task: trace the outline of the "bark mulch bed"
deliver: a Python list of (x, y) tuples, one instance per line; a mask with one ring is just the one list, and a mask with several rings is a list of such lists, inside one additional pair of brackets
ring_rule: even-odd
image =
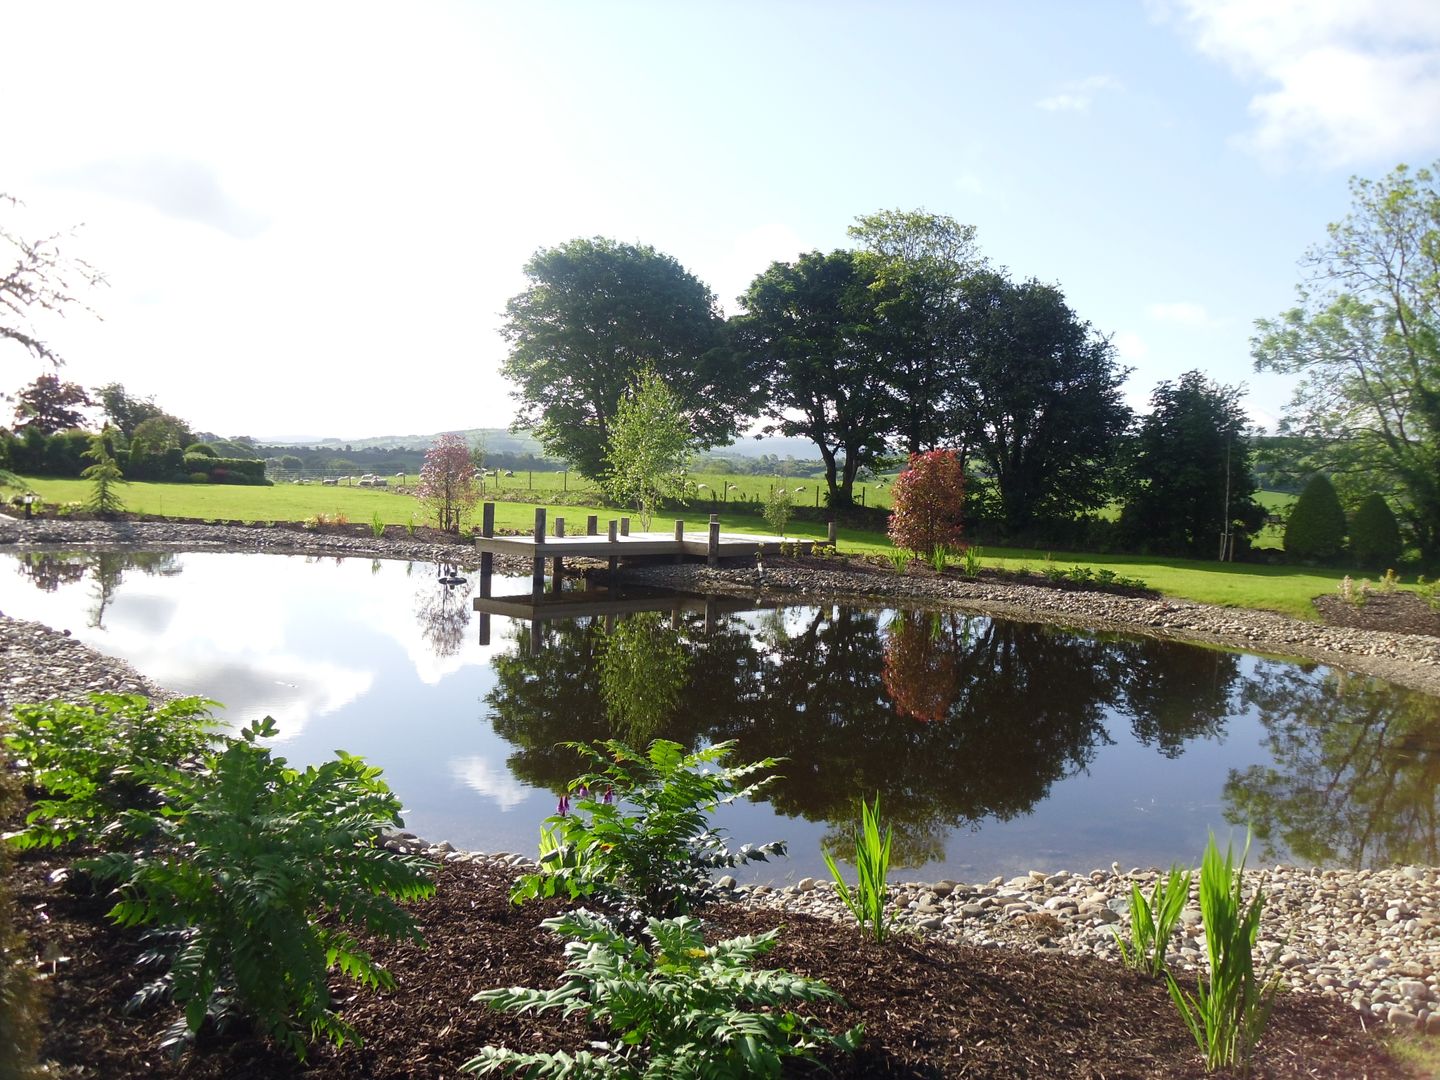
[[(38, 957), (56, 957), (50, 988), (50, 1022), (43, 1052), (63, 1068), (59, 1075), (109, 1080), (187, 1078), (455, 1078), (459, 1065), (488, 1043), (529, 1050), (580, 1049), (596, 1034), (574, 1020), (499, 1014), (469, 1001), (474, 992), (498, 986), (553, 986), (562, 969), (560, 944), (538, 922), (562, 909), (554, 902), (515, 907), (507, 899), (509, 875), (489, 866), (452, 864), (439, 868), (437, 897), (414, 907), (428, 947), (380, 945), (374, 951), (398, 981), (395, 991), (374, 993), (336, 981), (342, 1013), (364, 1037), (363, 1047), (315, 1046), (305, 1066), (250, 1038), (207, 1034), (198, 1050), (175, 1063), (156, 1048), (170, 1012), (127, 1017), (121, 1007), (142, 979), (132, 964), (139, 950), (134, 934), (113, 929), (101, 917), (107, 901), (49, 883), (53, 863), (30, 853), (16, 864), (17, 909)], [(770, 964), (826, 979), (848, 1004), (815, 1013), (831, 1031), (864, 1022), (866, 1039), (857, 1057), (826, 1062), (835, 1077), (1048, 1077), (1137, 1078), (1204, 1076), (1197, 1052), (1161, 984), (1103, 962), (958, 946), (901, 935), (880, 948), (862, 941), (855, 927), (797, 915), (786, 917)], [(1283, 995), (1261, 1048), (1256, 1076), (1413, 1078), (1346, 1007), (1302, 995)], [(704, 913), (715, 937), (760, 932), (782, 917), (722, 905)]]
[(1312, 601), (1326, 624), (1362, 629), (1440, 637), (1440, 609), (1433, 608), (1424, 598), (1411, 592), (1393, 592), (1367, 591), (1361, 604), (1346, 603), (1339, 595), (1323, 595)]

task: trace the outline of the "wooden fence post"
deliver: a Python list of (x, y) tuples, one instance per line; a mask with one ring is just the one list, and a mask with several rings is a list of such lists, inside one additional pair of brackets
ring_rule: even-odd
[(710, 518), (707, 545), (707, 564), (713, 567), (719, 565), (719, 546), (720, 528), (718, 514), (711, 514)]

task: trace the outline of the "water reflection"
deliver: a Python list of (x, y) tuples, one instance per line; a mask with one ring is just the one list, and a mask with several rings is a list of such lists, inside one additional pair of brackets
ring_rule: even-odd
[(895, 829), (895, 862), (906, 867), (940, 860), (948, 833), (1026, 814), (1060, 781), (1086, 769), (1099, 748), (1111, 742), (1106, 719), (1126, 716), (1138, 741), (1174, 757), (1190, 739), (1222, 733), (1238, 675), (1237, 657), (1150, 640), (1116, 642), (1055, 629), (956, 613), (884, 612), (853, 608), (791, 609), (724, 620), (707, 633), (695, 617), (677, 619), (673, 629), (655, 615), (624, 619), (608, 634), (599, 620), (552, 624), (538, 652), (518, 635), (515, 651), (495, 658), (496, 683), (486, 698), (497, 733), (519, 748), (509, 766), (529, 783), (557, 789), (574, 773), (574, 756), (553, 744), (564, 739), (669, 737), (691, 748), (705, 742), (735, 738), (740, 759), (783, 757), (783, 778), (766, 796), (778, 812), (848, 829), (856, 797), (879, 794)]
[(473, 585), (467, 578), (459, 577), (449, 566), (440, 566), (436, 577), (423, 579), (416, 589), (415, 598), (416, 617), (424, 640), (437, 657), (449, 657), (457, 654), (465, 640), (465, 632), (470, 623), (472, 611), (470, 597)]
[(174, 552), (133, 552), (105, 551), (79, 554), (43, 552), (27, 552), (17, 556), (17, 571), (43, 592), (54, 593), (62, 587), (82, 581), (88, 574), (92, 581), (92, 601), (87, 616), (87, 626), (96, 629), (103, 628), (105, 615), (128, 570), (138, 570), (149, 576), (174, 577), (183, 571), (181, 560)]
[(1434, 699), (1417, 694), (1398, 695), (1392, 687), (1368, 678), (1264, 662), (1244, 692), (1245, 702), (1259, 710), (1273, 763), (1232, 772), (1225, 786), (1226, 820), (1250, 824), (1268, 857), (1283, 847), (1304, 861), (1357, 867), (1404, 863), (1440, 863), (1437, 825), (1440, 821), (1440, 709)]

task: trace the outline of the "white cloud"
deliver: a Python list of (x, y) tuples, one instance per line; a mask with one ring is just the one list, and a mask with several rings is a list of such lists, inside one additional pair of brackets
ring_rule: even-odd
[(1251, 98), (1250, 109), (1257, 123), (1242, 141), (1259, 154), (1284, 157), (1296, 151), (1331, 167), (1363, 162), (1390, 163), (1440, 147), (1440, 5), (1431, 0), (1268, 0), (1180, 0), (1180, 16), (1202, 52), (1229, 65), (1241, 77), (1260, 81), (1268, 87)]
[(1213, 325), (1214, 321), (1204, 306), (1198, 303), (1182, 301), (1180, 302), (1158, 303), (1148, 306), (1147, 312), (1151, 318), (1159, 322), (1173, 323), (1191, 327), (1201, 327)]
[(514, 778), (504, 766), (496, 766), (480, 754), (451, 759), (449, 769), (453, 777), (477, 793), (495, 801), (502, 811), (508, 812), (525, 801), (533, 790)]
[(1108, 75), (1098, 75), (1065, 84), (1056, 94), (1038, 100), (1035, 105), (1042, 110), (1065, 112), (1084, 112), (1089, 110), (1097, 93), (1106, 90), (1115, 90), (1121, 88), (1118, 80)]
[(1150, 350), (1146, 342), (1137, 333), (1130, 331), (1122, 331), (1114, 334), (1113, 341), (1117, 354), (1122, 361), (1129, 363), (1139, 362), (1147, 358)]

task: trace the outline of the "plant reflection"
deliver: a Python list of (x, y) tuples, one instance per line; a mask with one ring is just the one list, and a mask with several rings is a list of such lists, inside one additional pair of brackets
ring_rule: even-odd
[(86, 553), (23, 553), (17, 557), (18, 572), (43, 592), (50, 593), (58, 591), (61, 586), (75, 584), (89, 576), (93, 584), (92, 605), (87, 617), (87, 625), (93, 628), (103, 628), (104, 617), (127, 571), (137, 569), (150, 576), (174, 576), (180, 574), (184, 566), (174, 552), (146, 552), (102, 551)]
[(469, 596), (473, 586), (469, 580), (458, 576), (447, 567), (440, 567), (438, 578), (426, 578), (415, 592), (415, 611), (423, 639), (438, 658), (456, 655), (463, 643), (472, 612)]
[(852, 608), (808, 608), (723, 620), (707, 635), (701, 619), (689, 615), (673, 630), (657, 614), (622, 619), (608, 635), (599, 620), (549, 624), (543, 650), (531, 653), (526, 633), (516, 632), (516, 649), (494, 657), (496, 682), (486, 699), (496, 732), (518, 748), (509, 762), (517, 777), (559, 790), (575, 771), (574, 755), (554, 748), (562, 740), (671, 738), (690, 749), (721, 738), (739, 741), (738, 758), (784, 757), (783, 777), (766, 796), (780, 813), (848, 828), (856, 797), (880, 795), (895, 829), (895, 865), (912, 866), (943, 858), (947, 833), (991, 819), (1007, 820), (1028, 813), (1056, 782), (1087, 768), (1099, 747), (1111, 741), (1106, 721), (1127, 718), (1139, 741), (1174, 757), (1189, 739), (1221, 733), (1235, 693), (1239, 658), (1152, 640), (1106, 640), (1051, 628), (957, 613), (878, 612)]
[(1440, 820), (1440, 714), (1432, 698), (1365, 678), (1264, 662), (1242, 698), (1257, 710), (1268, 732), (1267, 745), (1274, 764), (1232, 772), (1225, 786), (1226, 818), (1235, 824), (1250, 826), (1270, 857), (1282, 847), (1306, 862), (1363, 867), (1401, 862), (1433, 865), (1440, 860), (1437, 825)]
[(638, 746), (649, 743), (678, 711), (688, 679), (689, 659), (677, 635), (657, 612), (643, 612), (619, 621), (606, 635), (600, 653), (600, 687), (611, 729), (622, 740)]

